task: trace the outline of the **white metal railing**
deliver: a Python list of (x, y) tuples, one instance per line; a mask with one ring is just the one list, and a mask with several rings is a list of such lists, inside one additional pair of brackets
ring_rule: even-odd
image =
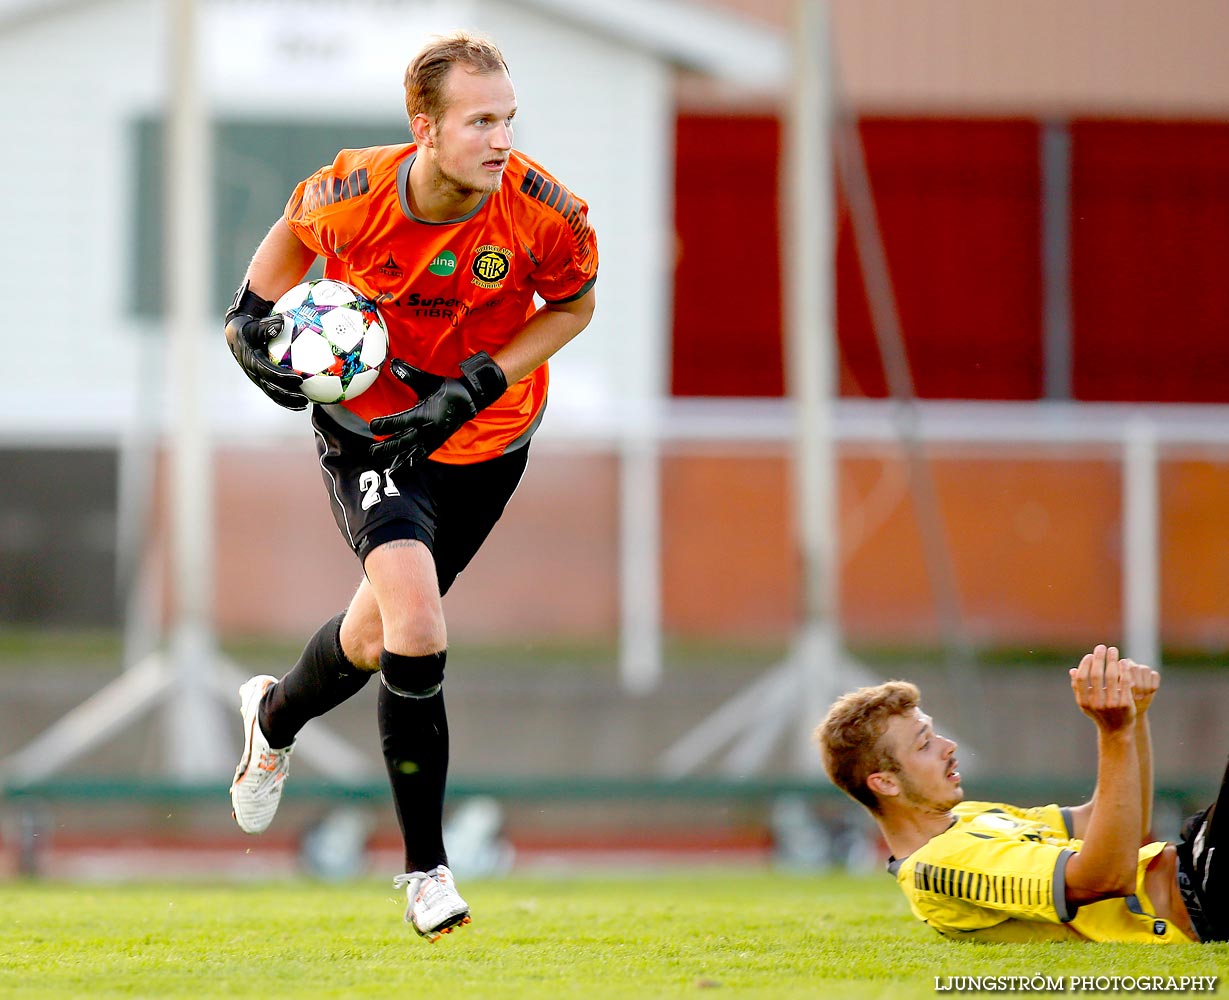
[[(1116, 451), (1123, 467), (1123, 638), (1141, 657), (1159, 661), (1158, 462), (1168, 457), (1205, 453), (1229, 463), (1229, 405), (932, 401), (903, 405), (881, 400), (841, 400), (834, 405), (834, 436), (841, 445), (921, 443), (932, 458), (940, 449), (1011, 446), (1022, 458), (1030, 448), (1042, 448), (1048, 457), (1078, 460), (1088, 454), (1084, 446)], [(621, 674), (627, 691), (646, 692), (658, 685), (662, 669), (660, 577), (660, 456), (720, 445), (789, 450), (796, 428), (792, 405), (786, 400), (689, 399), (669, 401), (632, 417), (567, 419), (555, 412), (541, 430), (536, 447), (544, 451), (611, 451), (621, 456), (620, 509)], [(86, 444), (117, 447), (123, 468), (145, 467), (137, 454), (158, 441), (157, 431), (139, 435), (109, 431), (99, 423), (74, 426), (62, 420), (44, 434), (28, 425), (9, 435), (0, 426), (0, 443), (7, 447), (58, 447)], [(224, 427), (216, 437), (228, 447), (265, 448), (285, 442), (285, 433), (255, 433), (241, 439)], [(120, 507), (121, 543), (132, 533), (124, 518), (143, 511), (128, 483)], [(148, 474), (136, 477), (148, 485)]]
[[(1068, 450), (1073, 461), (1086, 455), (1079, 446), (1116, 449), (1122, 464), (1123, 640), (1145, 662), (1160, 663), (1158, 463), (1167, 455), (1212, 449), (1229, 459), (1229, 405), (933, 401), (903, 404), (879, 400), (846, 400), (835, 403), (833, 431), (837, 443), (921, 444), (931, 456), (939, 446), (1043, 447), (1050, 458), (1064, 457), (1055, 448)], [(634, 416), (635, 427), (559, 420), (540, 436), (543, 448), (607, 447), (622, 454), (621, 506), (622, 554), (620, 664), (625, 689), (634, 692), (652, 691), (661, 679), (659, 480), (648, 473), (662, 452), (676, 453), (717, 443), (788, 447), (796, 430), (792, 404), (784, 400), (730, 400), (696, 399), (665, 402), (654, 412)]]

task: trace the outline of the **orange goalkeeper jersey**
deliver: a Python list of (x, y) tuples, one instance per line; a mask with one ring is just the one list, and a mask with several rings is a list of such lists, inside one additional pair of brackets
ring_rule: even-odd
[[(415, 144), (342, 150), (333, 162), (296, 186), (284, 213), (291, 230), (306, 246), (325, 258), (325, 276), (349, 283), (379, 304), (390, 334), (389, 353), (431, 373), (456, 377), (461, 361), (481, 350), (493, 354), (511, 339), (535, 311), (534, 293), (548, 303), (568, 302), (585, 294), (596, 281), (597, 247), (585, 204), (524, 154), (512, 151), (500, 186), (466, 216), (440, 224), (421, 220), (412, 215), (406, 193)], [(447, 463), (466, 464), (496, 457), (533, 430), (545, 401), (549, 376), (545, 363), (459, 429), (431, 458)], [(414, 393), (386, 369), (360, 397), (336, 405), (366, 421), (406, 409), (418, 401)], [(337, 413), (347, 427), (356, 425), (353, 417)]]

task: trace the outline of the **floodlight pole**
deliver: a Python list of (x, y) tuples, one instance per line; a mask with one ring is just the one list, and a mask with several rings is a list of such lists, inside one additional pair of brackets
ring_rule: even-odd
[(836, 628), (838, 606), (835, 486), (832, 471), (835, 465), (832, 400), (836, 390), (833, 209), (830, 84), (826, 67), (827, 27), (821, 4), (802, 0), (796, 4), (792, 86), (783, 128), (783, 179), (780, 220), (783, 250), (785, 387), (795, 407), (795, 512), (804, 572), (802, 609), (804, 620)]
[[(783, 193), (780, 222), (782, 231), (785, 329), (784, 348), (786, 388), (794, 404), (796, 426), (793, 462), (796, 529), (798, 533), (802, 575), (802, 626), (795, 654), (802, 687), (798, 707), (804, 718), (816, 723), (834, 688), (841, 646), (839, 631), (839, 535), (837, 509), (837, 461), (834, 438), (833, 401), (837, 390), (835, 332), (835, 246), (832, 126), (834, 113), (827, 2), (797, 0), (794, 15), (792, 83), (783, 131)], [(799, 763), (808, 764), (816, 757), (806, 740), (807, 726), (800, 726)]]
[(1123, 541), (1123, 632), (1126, 650), (1132, 658), (1157, 668), (1161, 668), (1160, 623), (1160, 542), (1159, 447), (1156, 427), (1147, 416), (1135, 416), (1124, 428), (1122, 473)]
[(723, 769), (741, 777), (761, 769), (781, 735), (788, 734), (795, 771), (815, 775), (821, 766), (809, 734), (844, 682), (865, 679), (865, 671), (845, 657), (839, 631), (839, 531), (837, 513), (837, 473), (833, 400), (836, 393), (834, 171), (832, 141), (835, 110), (828, 0), (796, 0), (794, 7), (793, 58), (788, 106), (784, 115), (780, 227), (784, 297), (784, 351), (787, 392), (793, 402), (795, 422), (793, 462), (795, 520), (802, 577), (801, 623), (786, 658), (670, 746), (662, 755), (662, 769), (669, 777), (692, 773), (730, 742)]
[[(0, 778), (17, 786), (45, 779), (162, 703), (165, 753), (158, 758), (172, 776), (186, 782), (207, 782), (227, 775), (235, 759), (237, 728), (233, 717), (228, 727), (224, 705), (233, 712), (244, 673), (218, 651), (212, 626), (214, 513), (211, 440), (202, 410), (201, 374), (210, 367), (201, 346), (208, 330), (209, 249), (211, 244), (208, 123), (199, 72), (198, 3), (194, 0), (175, 0), (169, 6), (169, 69), (172, 74), (166, 148), (166, 223), (167, 379), (172, 416), (169, 435), (171, 596), (169, 644), (127, 667), (121, 676), (62, 717), (32, 741), (0, 763)], [(317, 722), (296, 744), (298, 754), (328, 776), (340, 780), (365, 777), (373, 771), (366, 756)], [(133, 570), (132, 584), (140, 588), (139, 571)]]
[(183, 779), (202, 778), (223, 773), (227, 762), (220, 755), (228, 748), (212, 675), (216, 651), (209, 622), (213, 590), (212, 530), (213, 518), (213, 478), (209, 432), (201, 411), (201, 372), (208, 368), (201, 343), (207, 328), (206, 289), (210, 287), (210, 185), (208, 129), (198, 70), (197, 3), (193, 0), (178, 0), (171, 6), (171, 109), (167, 132), (167, 309), (170, 380), (175, 392), (172, 429), (169, 447), (172, 575), (170, 657), (174, 679), (165, 718), (168, 747), (174, 748), (168, 765), (174, 775)]

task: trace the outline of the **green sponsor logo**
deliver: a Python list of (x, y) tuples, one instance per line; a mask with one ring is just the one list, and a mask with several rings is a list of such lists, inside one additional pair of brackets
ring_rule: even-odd
[(457, 260), (456, 255), (449, 251), (443, 251), (432, 260), (427, 270), (432, 274), (444, 276), (452, 274), (456, 268)]

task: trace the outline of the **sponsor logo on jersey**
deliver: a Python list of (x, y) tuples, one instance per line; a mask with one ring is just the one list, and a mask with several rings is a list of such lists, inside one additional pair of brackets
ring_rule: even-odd
[(483, 288), (499, 288), (510, 269), (511, 250), (493, 245), (485, 245), (477, 248), (471, 268), (473, 284)]
[(468, 300), (440, 295), (426, 295), (414, 291), (398, 296), (390, 292), (380, 292), (373, 301), (387, 313), (402, 309), (410, 311), (416, 319), (446, 319), (456, 328), (472, 313), (483, 313), (503, 306), (505, 302), (504, 296), (493, 296), (476, 305)]
[(428, 271), (433, 274), (443, 276), (451, 275), (455, 270), (457, 263), (457, 257), (450, 251), (445, 250), (436, 256), (428, 266)]
[(398, 278), (402, 276), (402, 270), (395, 260), (391, 251), (386, 260), (377, 270), (381, 273), (390, 276)]

